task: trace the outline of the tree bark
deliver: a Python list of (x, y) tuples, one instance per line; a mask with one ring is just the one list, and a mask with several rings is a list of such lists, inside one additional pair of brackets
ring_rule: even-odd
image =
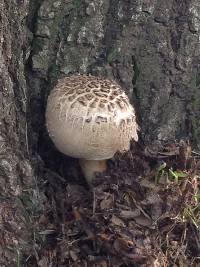
[(18, 266), (30, 256), (34, 254), (34, 249), (36, 242), (34, 235), (36, 227), (35, 221), (42, 208), (42, 194), (38, 193), (37, 168), (33, 168), (35, 156), (32, 157), (29, 149), (28, 136), (28, 120), (27, 116), (28, 98), (28, 89), (26, 81), (25, 61), (27, 45), (26, 17), (28, 13), (29, 4), (28, 1), (12, 1), (8, 4), (7, 0), (2, 0), (0, 4), (0, 200), (0, 223), (1, 227), (0, 232), (0, 253), (1, 257), (0, 262), (0, 266)]
[[(188, 137), (199, 147), (200, 131), (199, 118), (200, 114), (199, 93), (199, 57), (200, 49), (199, 38), (200, 30), (199, 11), (200, 5), (198, 0), (170, 0), (166, 2), (153, 0), (133, 1), (108, 0), (98, 1), (91, 0), (83, 1), (79, 0), (71, 1), (54, 1), (44, 0), (40, 7), (35, 22), (35, 32), (32, 56), (32, 71), (37, 73), (34, 80), (38, 81), (39, 76), (47, 82), (43, 89), (47, 92), (51, 89), (56, 78), (61, 75), (66, 75), (76, 72), (85, 72), (105, 76), (118, 81), (127, 92), (137, 107), (138, 118), (141, 129), (142, 138), (146, 145), (158, 140), (165, 141)], [(41, 92), (41, 85), (34, 85), (33, 91)]]
[[(188, 137), (196, 147), (200, 148), (200, 73), (199, 69), (200, 41), (200, 4), (199, 0), (96, 0), (15, 0), (11, 1), (1, 0), (0, 7), (0, 188), (1, 196), (0, 213), (1, 227), (0, 232), (1, 236), (0, 249), (1, 253), (0, 266), (15, 266), (18, 261), (22, 261), (25, 267), (29, 259), (33, 256), (37, 259), (37, 239), (34, 235), (38, 226), (35, 222), (42, 211), (45, 198), (42, 192), (38, 188), (43, 167), (38, 152), (42, 155), (47, 163), (47, 168), (50, 163), (48, 151), (49, 141), (45, 131), (44, 113), (46, 97), (60, 76), (75, 73), (90, 73), (114, 79), (127, 91), (137, 110), (138, 120), (141, 130), (141, 139), (146, 146), (152, 143), (173, 140)], [(52, 162), (57, 159), (53, 156)]]

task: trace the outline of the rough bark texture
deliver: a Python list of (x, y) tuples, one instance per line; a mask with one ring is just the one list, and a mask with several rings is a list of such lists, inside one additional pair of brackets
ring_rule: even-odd
[[(37, 184), (36, 171), (38, 169), (33, 170), (33, 164), (34, 158), (30, 154), (27, 136), (27, 117), (28, 93), (25, 75), (25, 60), (27, 44), (27, 33), (25, 24), (28, 11), (28, 1), (13, 1), (9, 5), (7, 1), (2, 0), (0, 4), (0, 193), (0, 222), (1, 226), (0, 233), (0, 266), (19, 266), (25, 259), (34, 254), (33, 250), (37, 237), (33, 237), (36, 227), (34, 222), (36, 217), (40, 213), (42, 205), (42, 194), (39, 195)], [(31, 164), (30, 157), (33, 160)]]
[(137, 108), (138, 120), (141, 130), (141, 139), (147, 145), (154, 141), (162, 141), (178, 139), (182, 137), (189, 137), (193, 142), (195, 146), (200, 147), (200, 74), (199, 67), (200, 45), (200, 4), (199, 0), (97, 0), (15, 0), (11, 1), (1, 0), (0, 7), (0, 187), (1, 195), (0, 214), (1, 226), (0, 233), (1, 237), (0, 246), (1, 257), (0, 266), (16, 266), (22, 254), (24, 261), (34, 254), (37, 241), (34, 226), (34, 220), (40, 214), (45, 197), (38, 190), (38, 169), (40, 165), (38, 144), (46, 144), (41, 153), (43, 155), (47, 152), (49, 141), (44, 133), (44, 113), (46, 97), (60, 75), (67, 75), (73, 73), (90, 73), (114, 79), (119, 82), (128, 93)]

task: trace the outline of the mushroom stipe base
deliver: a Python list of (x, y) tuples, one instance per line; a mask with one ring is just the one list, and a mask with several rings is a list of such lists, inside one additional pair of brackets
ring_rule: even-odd
[(85, 178), (89, 185), (91, 184), (93, 179), (95, 178), (95, 174), (98, 173), (100, 173), (106, 170), (107, 165), (106, 164), (106, 160), (92, 160), (80, 159), (79, 162), (83, 173)]

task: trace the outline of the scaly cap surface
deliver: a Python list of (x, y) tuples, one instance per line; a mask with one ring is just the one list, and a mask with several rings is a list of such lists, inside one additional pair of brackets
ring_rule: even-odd
[(73, 75), (59, 80), (56, 86), (51, 92), (48, 98), (46, 113), (46, 120), (48, 132), (56, 147), (63, 153), (72, 157), (90, 160), (98, 160), (111, 158), (118, 151), (122, 152), (130, 149), (130, 139), (138, 140), (137, 130), (138, 128), (135, 118), (135, 112), (133, 107), (130, 103), (126, 94), (116, 82), (110, 80), (104, 79), (90, 75)]

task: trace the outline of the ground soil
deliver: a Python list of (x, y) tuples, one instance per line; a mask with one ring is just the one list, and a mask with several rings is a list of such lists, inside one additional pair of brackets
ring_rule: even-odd
[[(40, 217), (38, 222), (40, 230), (39, 234), (42, 241), (42, 248), (38, 249), (39, 261), (34, 265), (43, 267), (52, 266), (99, 266), (103, 267), (112, 266), (116, 267), (135, 266), (200, 266), (200, 242), (199, 233), (200, 229), (199, 196), (199, 155), (192, 155), (190, 146), (186, 143), (179, 144), (166, 144), (161, 151), (143, 151), (139, 145), (135, 146), (128, 153), (116, 155), (114, 159), (108, 161), (108, 168), (106, 172), (98, 175), (91, 187), (86, 184), (79, 170), (78, 163), (66, 158), (60, 159), (65, 161), (69, 168), (65, 173), (65, 179), (62, 175), (62, 171), (56, 172), (47, 168), (44, 173), (45, 182), (43, 187), (47, 200), (45, 206), (45, 211)], [(177, 170), (180, 176), (176, 182), (170, 174), (170, 170)]]

